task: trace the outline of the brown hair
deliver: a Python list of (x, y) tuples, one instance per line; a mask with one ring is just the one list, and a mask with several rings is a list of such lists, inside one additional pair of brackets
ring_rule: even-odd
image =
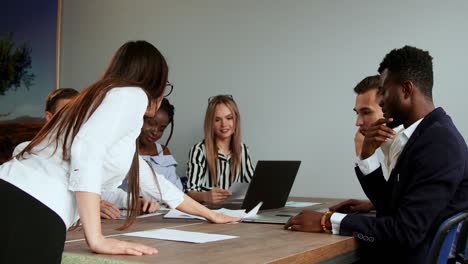
[[(69, 151), (74, 139), (81, 127), (100, 105), (108, 91), (116, 87), (123, 87), (130, 86), (141, 87), (147, 94), (150, 102), (156, 100), (162, 96), (167, 79), (168, 69), (165, 59), (159, 51), (151, 44), (145, 41), (131, 41), (126, 43), (118, 49), (101, 79), (96, 82), (81, 92), (77, 98), (56, 113), (53, 117), (39, 132), (25, 149), (17, 155), (18, 159), (22, 158), (23, 154), (31, 151), (33, 147), (37, 145), (49, 136), (55, 140), (55, 148), (57, 149), (60, 141), (63, 153), (63, 160), (70, 161), (70, 155)], [(128, 206), (128, 212), (126, 221), (119, 229), (125, 229), (133, 223), (140, 210), (139, 195), (139, 184), (138, 143), (138, 139), (136, 142), (136, 149), (131, 166), (128, 173), (129, 194), (127, 198)]]
[(65, 99), (70, 99), (76, 97), (79, 93), (79, 92), (72, 88), (59, 88), (50, 93), (47, 98), (46, 101), (45, 111), (47, 111), (51, 113), (55, 113), (58, 101)]
[(216, 142), (214, 127), (215, 113), (216, 107), (221, 103), (227, 106), (233, 115), (234, 121), (234, 133), (231, 140), (230, 178), (231, 183), (235, 178), (240, 169), (241, 157), (241, 138), (240, 115), (238, 108), (235, 102), (231, 97), (223, 95), (219, 95), (214, 97), (210, 98), (205, 116), (204, 127), (204, 135), (206, 151), (206, 155), (210, 176), (214, 186), (218, 185), (217, 173), (218, 149)]
[(372, 75), (374, 76), (369, 76), (365, 78), (357, 84), (355, 88), (354, 87), (354, 92), (359, 95), (360, 94), (366, 93), (368, 91), (374, 89), (378, 90), (380, 83), (380, 75)]

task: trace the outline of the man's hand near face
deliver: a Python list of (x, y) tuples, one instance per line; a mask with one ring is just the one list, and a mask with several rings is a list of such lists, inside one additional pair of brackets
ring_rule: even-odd
[(374, 154), (377, 148), (379, 148), (386, 140), (394, 137), (396, 133), (392, 128), (386, 126), (386, 124), (392, 122), (394, 118), (382, 118), (375, 122), (370, 127), (366, 129), (364, 133), (365, 135), (362, 148), (360, 157), (362, 160), (366, 159)]

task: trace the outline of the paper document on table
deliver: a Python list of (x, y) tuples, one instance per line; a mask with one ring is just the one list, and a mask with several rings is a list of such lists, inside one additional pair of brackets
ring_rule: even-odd
[(197, 243), (203, 243), (223, 240), (236, 238), (239, 236), (234, 236), (217, 234), (213, 234), (197, 232), (182, 231), (178, 230), (170, 229), (155, 229), (151, 230), (136, 232), (122, 234), (122, 235), (148, 238), (166, 240), (186, 242)]
[(304, 202), (292, 201), (288, 201), (285, 206), (288, 207), (307, 207), (321, 204), (322, 203), (312, 202)]
[(234, 182), (228, 190), (232, 193), (232, 194), (226, 201), (238, 199), (244, 199), (249, 185), (249, 183), (235, 182)]
[[(237, 210), (233, 210), (224, 208), (218, 209), (213, 211), (224, 215), (241, 218), (241, 219), (247, 217), (251, 217), (255, 216), (258, 212), (263, 202), (260, 202), (257, 206), (252, 209), (249, 213), (246, 213), (244, 209)], [(164, 214), (164, 218), (169, 218), (190, 219), (195, 219), (206, 220), (208, 219), (202, 217), (184, 213), (178, 210), (174, 209), (171, 209), (165, 216)]]
[[(162, 215), (165, 213), (157, 211), (159, 212), (144, 214), (137, 216), (137, 218), (144, 218), (154, 216)], [(127, 218), (127, 211), (125, 210), (121, 210), (120, 215), (117, 219), (119, 220), (123, 220)]]
[(189, 214), (185, 213), (182, 212), (176, 209), (172, 209), (166, 214), (165, 214), (163, 218), (168, 218), (185, 219), (192, 219), (207, 220), (206, 218)]
[(263, 203), (264, 202), (261, 202), (256, 206), (243, 217), (244, 218), (248, 218), (256, 216), (261, 207)]
[(247, 213), (246, 213), (244, 209), (236, 210), (234, 210), (223, 208), (216, 210), (212, 210), (215, 212), (226, 215), (236, 217), (243, 219), (243, 218), (247, 218), (255, 216), (258, 212), (263, 203), (264, 202), (260, 202), (259, 204)]

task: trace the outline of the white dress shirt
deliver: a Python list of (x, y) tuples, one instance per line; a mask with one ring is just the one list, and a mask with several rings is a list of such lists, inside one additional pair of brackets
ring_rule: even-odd
[[(83, 123), (70, 148), (70, 161), (62, 160), (62, 147), (55, 148), (55, 140), (52, 136), (46, 138), (21, 159), (14, 158), (0, 166), (0, 178), (16, 186), (37, 199), (58, 214), (68, 228), (79, 218), (74, 192), (90, 192), (99, 194), (103, 191), (110, 191), (115, 189), (119, 186), (129, 170), (135, 150), (135, 141), (139, 134), (143, 123), (143, 117), (148, 104), (148, 97), (142, 89), (137, 87), (112, 88), (91, 116)], [(149, 169), (141, 169), (140, 175), (148, 174)]]
[[(140, 167), (140, 196), (149, 201), (158, 202), (164, 202), (172, 208), (177, 208), (181, 202), (182, 204), (184, 194), (182, 191), (182, 185), (180, 179), (175, 173), (175, 166), (176, 162), (172, 155), (165, 155), (166, 158), (161, 160), (166, 164), (170, 164), (174, 171), (170, 178), (164, 174), (160, 173), (157, 173), (159, 184), (165, 195), (162, 195), (158, 187), (153, 179), (154, 178), (152, 172), (143, 173), (141, 172), (147, 170), (146, 161), (139, 159)], [(112, 203), (117, 207), (121, 209), (127, 209), (127, 193), (126, 189), (117, 188), (112, 191), (103, 191), (101, 195), (101, 199)], [(21, 152), (31, 141), (27, 141), (19, 144), (13, 151), (13, 156), (15, 156)], [(166, 178), (171, 183), (175, 185), (180, 191), (175, 190), (166, 180), (160, 180), (161, 177)], [(174, 176), (179, 178), (178, 185), (175, 182)], [(156, 173), (157, 171), (153, 164), (151, 164)], [(171, 168), (168, 168), (162, 172), (165, 172)], [(144, 155), (142, 158), (146, 160)], [(172, 158), (172, 162), (169, 158), (168, 157)], [(152, 156), (146, 156), (150, 158)]]
[(17, 145), (13, 151), (12, 157), (13, 157), (20, 153), (23, 149), (27, 147), (28, 144), (29, 146), (30, 141), (27, 141), (23, 142)]
[[(154, 202), (163, 202), (172, 208), (176, 208), (184, 201), (184, 193), (179, 189), (163, 175), (155, 171), (153, 175), (153, 170), (147, 162), (139, 155), (139, 172), (140, 176), (139, 180), (140, 188), (140, 196), (149, 201)], [(120, 188), (109, 191), (102, 192), (102, 199), (112, 203), (120, 209), (127, 209), (127, 192)], [(157, 183), (155, 180), (154, 174), (157, 178)]]
[(162, 145), (158, 143), (155, 143), (158, 153), (159, 154), (154, 156), (146, 155), (142, 155), (143, 159), (149, 162), (152, 167), (157, 174), (163, 174), (166, 179), (172, 183), (179, 189), (182, 191), (183, 189), (182, 183), (180, 178), (176, 172), (177, 162), (173, 156), (169, 154), (165, 156)]
[[(387, 170), (388, 168), (390, 174), (398, 159), (399, 155), (403, 149), (412, 134), (417, 127), (423, 119), (420, 119), (407, 128), (399, 130), (393, 139), (394, 140), (389, 140), (388, 152), (384, 153), (385, 157), (385, 161), (388, 165)], [(379, 168), (381, 165), (376, 154), (374, 154), (366, 159), (362, 160), (358, 160), (357, 164), (363, 174), (363, 175), (367, 175)], [(385, 150), (386, 148), (382, 149)]]
[[(392, 170), (395, 166), (399, 156), (404, 148), (406, 144), (411, 136), (423, 119), (421, 118), (406, 129), (402, 126), (397, 127), (395, 130), (397, 133), (393, 139), (389, 141), (383, 149), (385, 157), (385, 164), (387, 164), (388, 174), (389, 176)], [(382, 164), (379, 160), (377, 153), (374, 153), (373, 155), (364, 160), (358, 160), (357, 164), (363, 174), (363, 175), (367, 175), (378, 169)], [(342, 219), (347, 215), (340, 213), (333, 213), (330, 218), (332, 225), (332, 234), (339, 234), (340, 226)]]

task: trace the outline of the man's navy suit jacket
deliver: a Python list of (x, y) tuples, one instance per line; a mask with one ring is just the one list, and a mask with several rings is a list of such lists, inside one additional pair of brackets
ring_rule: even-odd
[(361, 242), (363, 258), (375, 263), (427, 263), (426, 257), (433, 238), (439, 226), (445, 219), (458, 212), (468, 209), (468, 150), (465, 141), (454, 125), (451, 119), (442, 108), (437, 108), (425, 117), (413, 133), (402, 151), (388, 181), (384, 179), (381, 168), (364, 176), (357, 166), (356, 173), (364, 191), (376, 208), (377, 216), (371, 217), (360, 215), (348, 215), (342, 221), (340, 227), (340, 235), (353, 235)]

